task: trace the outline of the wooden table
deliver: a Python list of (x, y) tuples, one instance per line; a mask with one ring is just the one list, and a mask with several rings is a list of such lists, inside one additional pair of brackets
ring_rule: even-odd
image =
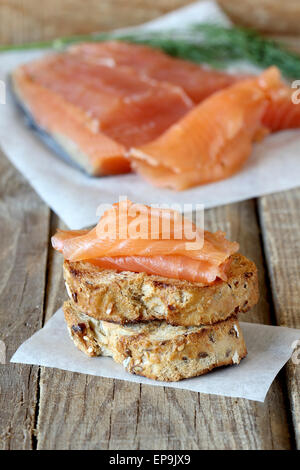
[[(7, 344), (7, 364), (0, 367), (0, 449), (246, 449), (283, 449), (300, 448), (300, 366), (289, 362), (273, 383), (264, 404), (167, 388), (154, 387), (89, 376), (41, 367), (8, 364), (10, 357), (20, 344), (44, 325), (66, 297), (62, 279), (61, 258), (50, 247), (50, 236), (62, 223), (41, 200), (24, 179), (1, 153), (0, 158), (0, 338)], [(225, 229), (229, 238), (240, 241), (242, 252), (255, 261), (259, 269), (261, 297), (258, 307), (242, 318), (248, 321), (300, 328), (300, 216), (300, 190), (294, 190), (207, 211), (205, 217), (207, 229)], [(157, 16), (167, 5), (178, 6), (188, 2), (160, 1), (157, 5)], [(152, 17), (155, 1), (147, 2)], [(40, 38), (49, 35), (41, 30)], [(0, 1), (0, 11), (6, 2)], [(26, 41), (31, 34), (20, 38)], [(111, 3), (120, 4), (121, 0)]]

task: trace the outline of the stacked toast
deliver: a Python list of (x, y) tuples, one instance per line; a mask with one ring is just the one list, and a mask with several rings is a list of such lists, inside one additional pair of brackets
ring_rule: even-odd
[(175, 381), (204, 374), (217, 367), (238, 363), (248, 354), (238, 319), (238, 313), (247, 311), (258, 302), (258, 282), (255, 264), (240, 254), (236, 253), (230, 256), (226, 280), (217, 279), (212, 283), (190, 282), (183, 279), (173, 279), (143, 272), (118, 271), (111, 269), (105, 269), (85, 261), (64, 261), (64, 277), (69, 299), (64, 305), (64, 313), (70, 335), (76, 346), (89, 356), (111, 356), (116, 362), (121, 363), (128, 372), (161, 381)]

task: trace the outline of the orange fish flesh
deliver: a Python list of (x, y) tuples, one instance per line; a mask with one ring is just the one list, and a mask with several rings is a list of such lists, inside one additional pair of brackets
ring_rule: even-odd
[(279, 72), (276, 68), (272, 67), (258, 77), (244, 80), (214, 94), (198, 105), (157, 139), (141, 147), (131, 149), (130, 154), (134, 169), (148, 180), (155, 185), (180, 190), (193, 186), (223, 179), (230, 176), (240, 169), (251, 153), (252, 145), (255, 140), (260, 140), (268, 131), (262, 122), (264, 114), (270, 100), (271, 92), (278, 89), (281, 85)]
[[(122, 271), (144, 272), (176, 279), (183, 279), (193, 282), (212, 283), (218, 278), (226, 280), (226, 271), (230, 255), (236, 252), (239, 247), (238, 243), (227, 241), (223, 232), (211, 233), (200, 229), (177, 212), (159, 209), (155, 209), (135, 204), (129, 201), (124, 201), (112, 206), (101, 218), (97, 226), (89, 231), (58, 231), (52, 238), (53, 247), (64, 254), (65, 259), (72, 261), (86, 261), (97, 265), (101, 268)], [(168, 239), (164, 228), (169, 220), (169, 226)]]
[(198, 103), (202, 101), (213, 93), (229, 86), (241, 79), (244, 75), (235, 75), (224, 72), (211, 69), (206, 66), (201, 66), (192, 62), (172, 57), (159, 50), (147, 46), (117, 41), (108, 41), (97, 43), (83, 43), (71, 47), (70, 52), (78, 57), (95, 64), (105, 64), (111, 67), (129, 66), (139, 73), (156, 80), (170, 83), (179, 87), (191, 98), (194, 103)]

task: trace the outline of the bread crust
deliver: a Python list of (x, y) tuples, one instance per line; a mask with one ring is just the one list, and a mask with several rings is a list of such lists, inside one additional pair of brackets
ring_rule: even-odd
[(70, 300), (64, 303), (64, 312), (70, 335), (77, 347), (83, 352), (91, 357), (103, 355), (112, 357), (117, 362), (122, 364), (128, 372), (161, 381), (176, 381), (204, 374), (217, 367), (233, 364), (238, 364), (242, 358), (246, 356), (247, 352), (242, 332), (237, 319), (234, 315), (226, 320), (215, 324), (198, 327), (191, 327), (173, 326), (159, 321), (122, 325), (94, 319), (75, 308)]
[(87, 262), (64, 262), (64, 277), (69, 297), (74, 306), (95, 319), (124, 324), (128, 323), (158, 320), (165, 321), (172, 325), (195, 326), (214, 323), (223, 320), (239, 312), (246, 312), (257, 303), (259, 297), (257, 271), (255, 264), (240, 254), (231, 255), (231, 263), (229, 268), (227, 281), (218, 280), (209, 285), (178, 280), (141, 273), (125, 272), (118, 272), (111, 270), (104, 270)]

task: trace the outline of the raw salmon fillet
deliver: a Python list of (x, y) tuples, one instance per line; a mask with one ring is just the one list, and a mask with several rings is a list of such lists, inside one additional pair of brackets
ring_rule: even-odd
[(52, 244), (55, 249), (63, 253), (65, 259), (72, 261), (87, 261), (104, 269), (113, 269), (119, 271), (125, 271), (142, 272), (190, 281), (211, 283), (218, 278), (225, 280), (229, 257), (238, 250), (238, 243), (227, 241), (223, 232), (211, 233), (200, 229), (177, 212), (168, 210), (154, 209), (127, 201), (118, 204), (114, 204), (111, 209), (104, 213), (97, 226), (88, 232), (59, 231), (52, 238)]
[(281, 88), (280, 74), (276, 68), (272, 67), (258, 77), (244, 80), (214, 94), (196, 107), (158, 138), (142, 147), (132, 149), (130, 154), (135, 170), (155, 185), (180, 190), (193, 186), (227, 178), (239, 170), (250, 155), (253, 142), (260, 139), (268, 132), (262, 121), (273, 92)]
[(167, 82), (182, 88), (194, 103), (199, 103), (204, 99), (213, 93), (229, 86), (241, 79), (242, 75), (238, 76), (224, 72), (218, 71), (187, 61), (172, 57), (159, 50), (145, 46), (118, 41), (109, 41), (98, 43), (84, 43), (70, 47), (70, 52), (76, 55), (84, 58), (91, 63), (107, 65), (111, 67), (124, 66), (128, 66), (140, 73), (158, 81), (162, 81)]
[(64, 53), (47, 57), (27, 64), (17, 69), (13, 76), (14, 87), (18, 96), (38, 124), (47, 131), (66, 148), (68, 152), (92, 174), (109, 174), (129, 171), (129, 163), (126, 157), (126, 152), (132, 145), (142, 145), (156, 138), (194, 106), (192, 101), (181, 88), (165, 82), (160, 82), (138, 74), (134, 69), (127, 67), (111, 67), (100, 64), (89, 63), (72, 54)]

